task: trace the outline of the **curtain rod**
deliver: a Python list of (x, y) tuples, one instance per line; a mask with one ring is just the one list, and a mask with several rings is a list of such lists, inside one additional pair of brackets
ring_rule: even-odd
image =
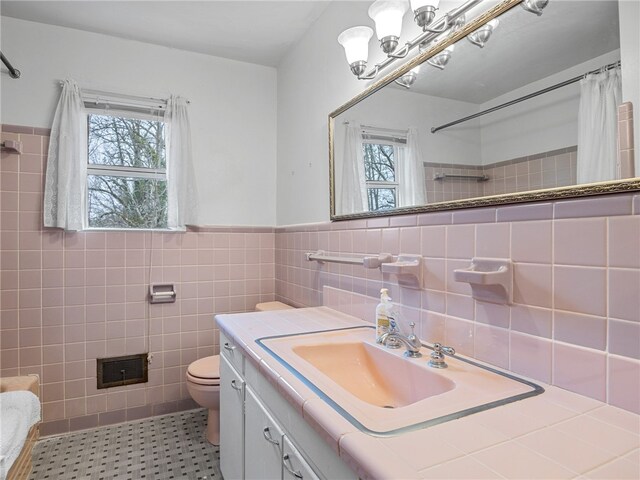
[[(403, 134), (407, 133), (409, 129), (398, 129), (376, 126), (371, 125), (359, 124), (360, 128), (363, 129), (378, 130), (386, 132), (395, 132)], [(348, 121), (343, 121), (342, 124), (344, 125), (348, 125), (351, 123)]]
[(21, 74), (21, 72), (17, 69), (12, 66), (12, 65), (2, 52), (0, 50), (0, 60), (2, 61), (9, 71), (9, 75), (11, 78), (16, 79), (20, 78)]
[[(144, 102), (147, 103), (153, 102), (154, 103), (158, 103), (158, 108), (165, 108), (169, 100), (165, 99), (152, 97), (147, 97), (131, 95), (105, 91), (100, 90), (86, 89), (81, 88), (81, 93), (89, 96), (104, 97), (105, 101), (110, 98)], [(64, 86), (64, 82), (60, 81), (60, 86)], [(191, 104), (191, 101), (187, 99), (187, 104)]]
[(501, 109), (521, 102), (566, 86), (578, 82), (590, 74), (594, 74), (605, 70), (609, 70), (621, 66), (621, 61), (617, 61), (568, 80), (559, 83), (543, 89), (521, 97), (474, 114), (446, 124), (431, 128), (431, 133), (435, 133), (440, 130), (462, 123)]

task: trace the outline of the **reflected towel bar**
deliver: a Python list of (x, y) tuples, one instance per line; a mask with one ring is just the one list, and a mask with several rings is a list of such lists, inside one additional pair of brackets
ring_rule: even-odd
[(379, 268), (382, 263), (390, 263), (394, 261), (393, 256), (389, 254), (382, 253), (377, 256), (366, 256), (362, 258), (356, 257), (342, 257), (326, 255), (324, 251), (320, 250), (319, 251), (306, 253), (305, 256), (307, 261), (316, 261), (320, 263), (328, 262), (329, 263), (334, 263), (356, 265), (361, 265), (367, 268)]
[(475, 180), (478, 182), (484, 182), (490, 179), (487, 175), (463, 175), (451, 174), (439, 173), (434, 175), (433, 179), (437, 181), (442, 180), (448, 179), (448, 178), (452, 179), (456, 179)]

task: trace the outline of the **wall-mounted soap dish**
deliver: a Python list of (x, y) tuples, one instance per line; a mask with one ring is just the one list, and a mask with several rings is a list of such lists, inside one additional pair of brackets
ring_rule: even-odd
[(22, 152), (22, 142), (19, 141), (7, 140), (0, 143), (0, 149), (8, 151), (14, 153), (21, 154)]
[(381, 270), (383, 274), (393, 274), (397, 276), (399, 285), (411, 288), (420, 289), (422, 284), (422, 257), (418, 255), (402, 255), (402, 254), (397, 257), (396, 261), (388, 263), (383, 263), (381, 266)]
[(481, 258), (473, 258), (470, 266), (466, 269), (460, 269), (454, 270), (454, 280), (460, 282), (465, 282), (470, 284), (472, 291), (472, 295), (474, 299), (487, 302), (501, 304), (511, 304), (513, 300), (513, 271), (511, 259)]

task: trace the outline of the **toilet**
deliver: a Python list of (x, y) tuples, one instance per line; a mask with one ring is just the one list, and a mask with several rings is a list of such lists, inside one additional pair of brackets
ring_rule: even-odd
[[(207, 408), (208, 412), (207, 432), (206, 437), (209, 443), (219, 446), (219, 419), (220, 397), (220, 359), (219, 355), (213, 355), (196, 360), (189, 365), (186, 373), (187, 389), (193, 400), (202, 407)], [(281, 302), (275, 301), (256, 304), (256, 311), (271, 311), (289, 309), (295, 308)]]

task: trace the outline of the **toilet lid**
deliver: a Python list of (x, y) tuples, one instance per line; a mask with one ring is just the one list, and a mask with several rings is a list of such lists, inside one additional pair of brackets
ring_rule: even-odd
[(220, 379), (220, 360), (219, 355), (211, 356), (202, 358), (191, 363), (188, 368), (188, 372), (191, 376), (204, 379)]

